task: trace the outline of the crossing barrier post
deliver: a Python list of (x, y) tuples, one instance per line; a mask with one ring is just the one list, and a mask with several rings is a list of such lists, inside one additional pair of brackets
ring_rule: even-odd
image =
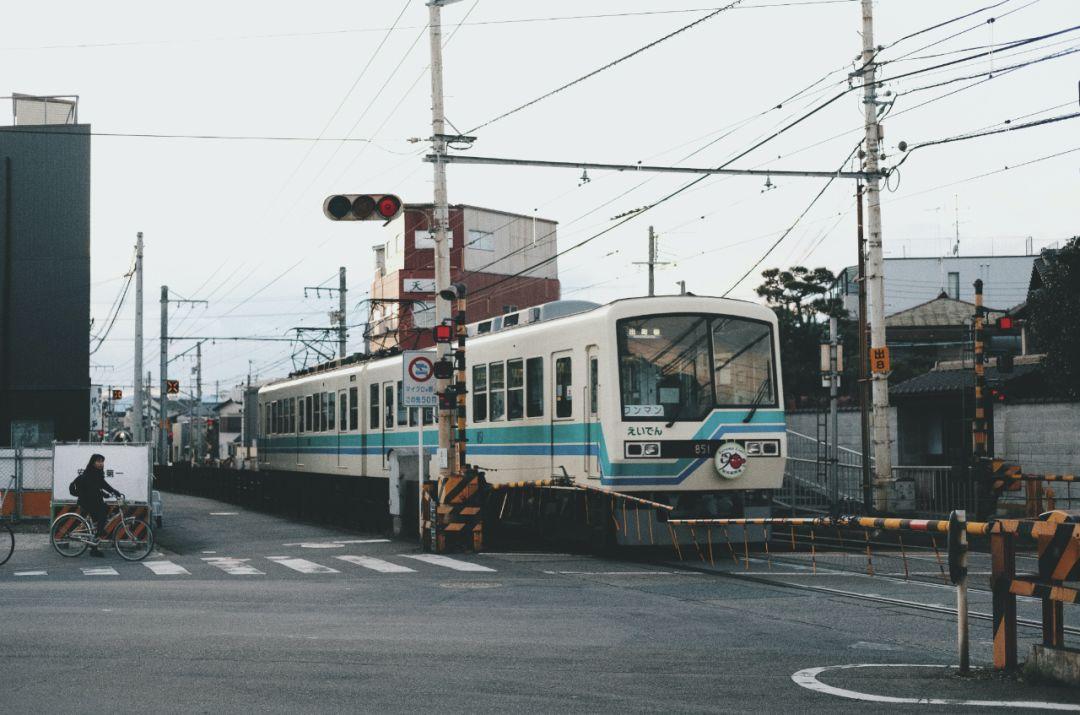
[(1014, 670), (1017, 666), (1016, 597), (1010, 590), (1015, 576), (1015, 535), (1000, 528), (1000, 524), (996, 524), (990, 535), (993, 635), (993, 656), (994, 668), (998, 670)]
[(969, 628), (967, 582), (968, 562), (968, 547), (966, 523), (966, 510), (956, 510), (949, 515), (948, 552), (950, 578), (957, 588), (957, 628), (959, 667), (960, 674), (967, 674), (969, 670)]

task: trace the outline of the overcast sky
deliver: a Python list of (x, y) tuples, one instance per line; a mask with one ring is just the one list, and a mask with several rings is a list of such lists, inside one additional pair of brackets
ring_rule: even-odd
[[(158, 296), (162, 283), (185, 298), (209, 299), (208, 308), (174, 308), (172, 334), (284, 336), (293, 325), (325, 325), (337, 299), (304, 299), (303, 286), (336, 285), (338, 265), (349, 270), (351, 324), (363, 321), (360, 307), (374, 271), (371, 247), (385, 238), (378, 223), (331, 223), (321, 216), (321, 199), (334, 192), (395, 192), (411, 203), (432, 201), (432, 170), (408, 138), (430, 136), (429, 46), (424, 2), (194, 2), (175, 7), (143, 2), (62, 2), (10, 4), (0, 27), (0, 93), (79, 94), (79, 118), (96, 132), (366, 139), (370, 142), (94, 137), (92, 152), (92, 314), (99, 329), (121, 287), (138, 230), (146, 239), (146, 368), (158, 373)], [(477, 131), (474, 154), (559, 160), (716, 166), (843, 89), (862, 42), (858, 1), (747, 0), (740, 5), (559, 94)], [(940, 255), (949, 250), (958, 227), (961, 255), (1023, 253), (1029, 236), (1036, 250), (1080, 233), (1080, 120), (925, 149), (913, 153), (883, 196), (886, 256)], [(706, 15), (705, 5), (647, 0), (553, 0), (537, 3), (464, 0), (444, 9), (446, 115), (462, 133)], [(603, 301), (645, 292), (647, 229), (655, 225), (664, 266), (657, 275), (658, 292), (676, 292), (678, 279), (699, 294), (722, 294), (764, 253), (822, 189), (823, 179), (773, 178), (771, 191), (760, 178), (712, 177), (559, 260), (564, 297)], [(896, 101), (885, 121), (886, 165), (899, 161), (898, 142), (916, 143), (1078, 111), (1079, 52), (974, 83), (974, 79), (912, 93), (919, 88), (1080, 47), (1078, 31), (986, 58), (888, 83)], [(875, 41), (883, 46), (884, 78), (1080, 24), (1080, 5), (1074, 0), (884, 0), (876, 4)], [(449, 200), (556, 219), (561, 250), (613, 225), (612, 218), (668, 195), (692, 177), (591, 172), (583, 185), (580, 170), (450, 166)], [(862, 135), (862, 95), (852, 92), (735, 165), (810, 170), (836, 170)], [(854, 186), (837, 180), (760, 267), (818, 264), (836, 270), (855, 262)], [(241, 382), (251, 365), (261, 378), (284, 375), (291, 367), (289, 343), (218, 343), (204, 346), (204, 394)], [(93, 383), (132, 384), (133, 294), (104, 345), (91, 359)], [(995, 3), (988, 12), (897, 42), (908, 34)], [(734, 297), (753, 298), (757, 272), (732, 291)], [(189, 386), (191, 363), (180, 360), (171, 369)], [(777, 109), (767, 110), (819, 80), (811, 91)], [(361, 349), (361, 330), (354, 329), (349, 350)]]

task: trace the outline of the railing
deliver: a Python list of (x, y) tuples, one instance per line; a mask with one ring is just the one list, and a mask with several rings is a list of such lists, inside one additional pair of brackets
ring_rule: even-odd
[[(838, 504), (832, 505), (827, 465), (819, 460), (823, 444), (813, 437), (789, 430), (787, 434), (788, 454), (783, 486), (774, 500), (781, 509), (796, 513), (828, 513), (834, 509), (841, 513), (862, 512), (864, 495), (861, 452), (839, 446), (836, 470), (837, 485), (835, 491)], [(965, 471), (942, 465), (914, 466), (901, 465), (892, 467), (894, 479), (914, 482), (915, 500), (911, 510), (917, 513), (929, 515), (943, 515), (954, 509), (974, 509), (977, 497), (973, 483)], [(873, 470), (873, 460), (871, 456), (870, 465)]]

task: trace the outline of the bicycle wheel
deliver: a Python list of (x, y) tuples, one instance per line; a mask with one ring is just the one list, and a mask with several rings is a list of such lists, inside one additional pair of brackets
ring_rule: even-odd
[(12, 554), (14, 549), (14, 533), (10, 527), (5, 523), (2, 528), (7, 531), (0, 530), (0, 566), (8, 561)]
[(88, 521), (78, 514), (70, 512), (62, 515), (53, 522), (50, 531), (50, 538), (53, 548), (61, 555), (67, 557), (77, 557), (85, 551), (94, 537), (93, 531)]
[(142, 520), (132, 517), (127, 517), (114, 529), (114, 544), (119, 555), (127, 561), (137, 561), (146, 557), (153, 548), (154, 540), (153, 534), (148, 524)]

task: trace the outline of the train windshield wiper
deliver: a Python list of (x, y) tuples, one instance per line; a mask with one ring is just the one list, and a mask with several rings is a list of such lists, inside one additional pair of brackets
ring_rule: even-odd
[(745, 423), (750, 422), (769, 391), (768, 389), (770, 382), (770, 376), (767, 375), (762, 381), (758, 388), (753, 402), (751, 403), (750, 410), (741, 422)]

